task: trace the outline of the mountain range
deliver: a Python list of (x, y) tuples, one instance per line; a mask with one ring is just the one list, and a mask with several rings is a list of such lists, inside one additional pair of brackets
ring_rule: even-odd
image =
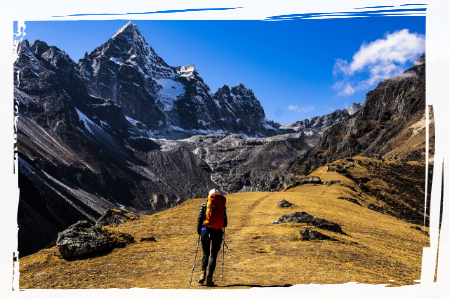
[(112, 38), (76, 63), (63, 51), (40, 40), (19, 42), (14, 69), (14, 100), (18, 108), (17, 143), (19, 170), (19, 250), (22, 256), (35, 252), (49, 243), (58, 233), (79, 220), (96, 221), (107, 209), (117, 208), (138, 214), (151, 214), (172, 207), (192, 198), (202, 198), (210, 188), (219, 188), (226, 193), (280, 190), (292, 183), (298, 175), (306, 174), (319, 165), (353, 152), (389, 154), (406, 159), (422, 159), (422, 117), (425, 106), (425, 58), (401, 76), (385, 81), (368, 94), (365, 104), (355, 103), (349, 108), (283, 126), (267, 119), (264, 111), (253, 91), (240, 84), (234, 87), (223, 86), (213, 94), (193, 65), (174, 67), (167, 65), (146, 42), (136, 26), (130, 22), (119, 30)]

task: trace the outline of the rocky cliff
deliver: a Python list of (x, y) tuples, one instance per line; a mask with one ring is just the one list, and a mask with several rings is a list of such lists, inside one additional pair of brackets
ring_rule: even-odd
[(325, 115), (311, 117), (311, 118), (298, 121), (288, 125), (283, 125), (279, 128), (284, 129), (292, 129), (297, 132), (308, 131), (313, 131), (317, 132), (322, 133), (329, 128), (334, 125), (345, 120), (349, 116), (359, 111), (362, 107), (362, 103), (354, 103), (349, 107), (342, 110), (337, 110)]
[(365, 102), (359, 112), (352, 115), (324, 132), (323, 136), (317, 146), (302, 157), (293, 162), (290, 168), (300, 173), (307, 173), (315, 168), (343, 157), (358, 154), (365, 156), (370, 156), (374, 155), (408, 160), (425, 161), (425, 110), (426, 106), (425, 95), (425, 54), (417, 60), (414, 66), (398, 76), (384, 80), (372, 91), (367, 93)]

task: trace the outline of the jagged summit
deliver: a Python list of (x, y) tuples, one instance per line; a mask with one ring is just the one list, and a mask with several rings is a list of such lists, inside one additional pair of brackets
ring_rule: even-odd
[(263, 109), (251, 89), (248, 89), (241, 83), (231, 88), (224, 86), (214, 94), (203, 80), (193, 64), (175, 67), (169, 65), (148, 45), (135, 24), (129, 22), (117, 31), (112, 38), (78, 62), (80, 76), (84, 82), (90, 95), (94, 97), (112, 101), (123, 108), (126, 116), (145, 125), (146, 131), (132, 129), (140, 135), (133, 135), (133, 138), (148, 137), (176, 139), (199, 134), (218, 133), (244, 134), (250, 136), (268, 136), (281, 133), (273, 129), (272, 125), (268, 126)]
[(190, 64), (186, 66), (180, 66), (176, 68), (176, 70), (177, 74), (189, 80), (193, 79), (199, 76), (199, 74), (194, 65), (192, 64)]
[(281, 126), (280, 128), (285, 129), (292, 129), (298, 132), (306, 130), (313, 130), (321, 135), (326, 129), (336, 124), (341, 122), (346, 119), (350, 115), (352, 115), (357, 112), (362, 108), (362, 103), (353, 103), (350, 107), (340, 110), (339, 109), (325, 115), (315, 116), (305, 120), (296, 121), (291, 124)]
[(359, 102), (356, 102), (354, 103), (349, 107), (345, 109), (349, 114), (350, 115), (352, 115), (357, 112), (361, 109), (363, 104)]
[(122, 35), (128, 35), (136, 33), (136, 34), (141, 35), (139, 30), (137, 26), (130, 21), (129, 22), (117, 31), (112, 37), (112, 39), (115, 39), (117, 36)]
[(426, 63), (425, 54), (425, 53), (421, 55), (414, 63), (415, 66), (421, 65)]

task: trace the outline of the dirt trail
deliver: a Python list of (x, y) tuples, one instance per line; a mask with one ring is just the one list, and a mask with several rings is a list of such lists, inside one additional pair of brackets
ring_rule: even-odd
[[(229, 247), (225, 253), (224, 278), (222, 283), (221, 276), (222, 251), (220, 251), (214, 278), (218, 288), (247, 288), (257, 286), (278, 286), (313, 283), (329, 284), (355, 281), (362, 283), (399, 285), (410, 284), (420, 277), (421, 258), (423, 241), (427, 242), (422, 233), (406, 222), (339, 198), (356, 196), (349, 187), (337, 185), (303, 185), (284, 192), (240, 193), (227, 195), (228, 227), (226, 231), (226, 240)], [(20, 260), (20, 288), (207, 288), (196, 283), (200, 272), (201, 248), (198, 253), (192, 285), (189, 284), (197, 239), (196, 224), (199, 208), (204, 199), (192, 199), (178, 206), (151, 216), (143, 216), (139, 220), (123, 224), (115, 229), (135, 236), (136, 243), (115, 249), (107, 255), (76, 261), (66, 261), (59, 258), (57, 248), (46, 249)], [(290, 223), (277, 225), (270, 223), (282, 215), (296, 211), (304, 212), (339, 224), (348, 236), (313, 228), (340, 241), (300, 241), (299, 230), (307, 224)], [(352, 183), (338, 173), (317, 172), (323, 181), (338, 180), (346, 184)], [(277, 203), (283, 198), (295, 205), (289, 208), (278, 208)], [(139, 242), (141, 237), (154, 236), (158, 242)]]

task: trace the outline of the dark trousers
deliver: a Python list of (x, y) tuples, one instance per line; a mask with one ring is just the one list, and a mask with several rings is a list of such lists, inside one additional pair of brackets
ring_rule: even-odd
[[(205, 272), (209, 263), (209, 270), (208, 277), (212, 277), (215, 269), (216, 265), (217, 256), (221, 246), (222, 240), (222, 234), (223, 234), (221, 229), (213, 229), (209, 228), (206, 230), (201, 230), (201, 240), (203, 253), (202, 262), (202, 270)], [(212, 244), (212, 248), (210, 248), (211, 242)]]

